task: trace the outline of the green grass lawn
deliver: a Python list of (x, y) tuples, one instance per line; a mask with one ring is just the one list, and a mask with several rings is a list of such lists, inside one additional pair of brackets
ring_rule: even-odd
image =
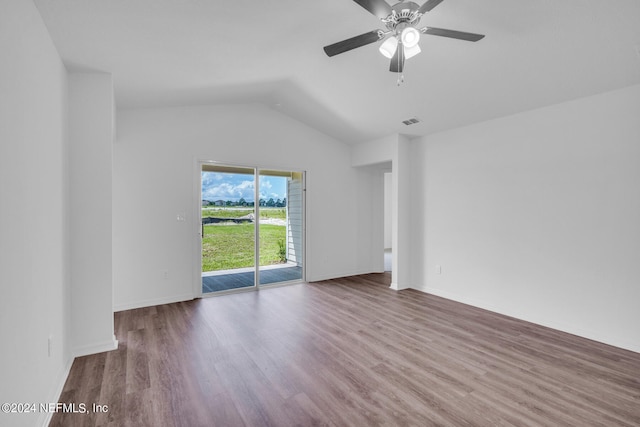
[[(250, 208), (236, 208), (214, 207), (206, 207), (202, 209), (202, 217), (232, 218), (237, 218), (242, 217), (254, 212), (254, 209)], [(267, 218), (286, 219), (286, 208), (278, 208), (260, 207), (260, 218)]]
[[(204, 229), (202, 256), (202, 268), (203, 272), (254, 266), (255, 234), (253, 223), (231, 224), (205, 224)], [(286, 226), (263, 224), (260, 227), (260, 266), (282, 263), (278, 241), (284, 242), (286, 238)], [(277, 208), (273, 210), (285, 210)], [(210, 216), (219, 216), (215, 214)]]

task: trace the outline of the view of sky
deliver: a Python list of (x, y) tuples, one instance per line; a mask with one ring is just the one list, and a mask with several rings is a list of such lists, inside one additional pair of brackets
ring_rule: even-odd
[[(242, 197), (248, 202), (254, 202), (254, 175), (211, 172), (202, 172), (202, 200), (214, 201), (219, 200), (239, 201)], [(260, 176), (260, 198), (267, 200), (271, 198), (275, 200), (286, 198), (286, 178), (270, 176)]]

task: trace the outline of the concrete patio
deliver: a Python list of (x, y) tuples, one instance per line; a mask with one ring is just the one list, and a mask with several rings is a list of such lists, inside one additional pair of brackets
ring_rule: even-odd
[[(234, 289), (254, 287), (255, 283), (255, 271), (254, 267), (208, 272), (202, 272), (202, 290), (203, 294), (230, 290)], [(302, 267), (292, 263), (285, 263), (260, 267), (260, 285), (266, 285), (299, 280), (302, 280)]]

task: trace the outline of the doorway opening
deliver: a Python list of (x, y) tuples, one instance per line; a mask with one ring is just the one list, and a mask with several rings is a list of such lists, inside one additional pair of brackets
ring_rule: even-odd
[(304, 199), (305, 195), (304, 172), (260, 169), (256, 168), (224, 165), (204, 161), (200, 166), (200, 220), (201, 232), (200, 252), (201, 294), (213, 294), (255, 289), (265, 286), (302, 281), (304, 277)]

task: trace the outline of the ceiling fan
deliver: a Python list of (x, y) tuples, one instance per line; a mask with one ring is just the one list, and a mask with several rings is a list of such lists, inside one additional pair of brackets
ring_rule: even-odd
[(390, 59), (390, 72), (403, 73), (405, 60), (417, 55), (421, 50), (418, 44), (421, 33), (425, 34), (452, 38), (474, 42), (478, 41), (485, 37), (484, 35), (432, 27), (416, 28), (422, 16), (444, 0), (428, 0), (420, 6), (414, 2), (402, 0), (391, 7), (385, 0), (354, 0), (359, 5), (380, 19), (382, 23), (386, 25), (387, 31), (375, 30), (329, 45), (324, 47), (324, 51), (329, 57), (385, 39), (378, 49), (386, 57)]

